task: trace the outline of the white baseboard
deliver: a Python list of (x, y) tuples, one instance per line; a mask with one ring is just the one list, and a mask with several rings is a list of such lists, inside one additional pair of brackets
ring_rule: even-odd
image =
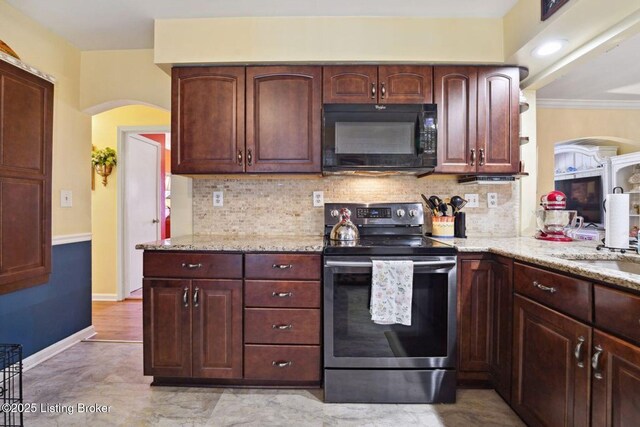
[(28, 357), (23, 360), (23, 371), (26, 371), (32, 368), (54, 356), (67, 349), (75, 344), (96, 334), (94, 327), (90, 326), (49, 346), (42, 350)]
[(82, 233), (80, 234), (74, 234), (54, 236), (52, 238), (52, 245), (58, 245), (88, 241), (92, 241), (92, 233)]
[(92, 300), (95, 301), (118, 301), (118, 299), (117, 294), (107, 294), (93, 293), (92, 296)]

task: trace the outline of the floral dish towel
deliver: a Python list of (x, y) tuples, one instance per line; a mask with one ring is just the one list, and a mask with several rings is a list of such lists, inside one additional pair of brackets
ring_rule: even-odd
[(373, 260), (370, 311), (373, 322), (379, 324), (400, 324), (410, 326), (413, 288), (413, 272), (414, 268), (413, 261), (407, 260)]

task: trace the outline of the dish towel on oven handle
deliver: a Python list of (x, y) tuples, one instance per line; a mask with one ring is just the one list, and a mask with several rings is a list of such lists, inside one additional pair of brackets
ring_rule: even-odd
[(373, 322), (379, 324), (400, 324), (410, 326), (413, 288), (413, 272), (414, 268), (413, 261), (407, 260), (372, 260), (372, 283), (370, 309)]

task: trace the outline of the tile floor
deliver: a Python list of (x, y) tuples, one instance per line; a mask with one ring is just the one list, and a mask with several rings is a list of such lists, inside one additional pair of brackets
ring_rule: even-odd
[[(241, 425), (254, 426), (469, 426), (524, 426), (519, 419), (493, 390), (459, 390), (457, 405), (405, 405), (323, 404), (321, 390), (276, 390), (203, 388), (150, 387), (151, 378), (142, 376), (142, 345), (133, 343), (82, 342), (24, 373), (24, 401), (51, 408), (49, 412), (25, 414), (25, 426), (198, 426), (202, 425), (221, 426)], [(107, 413), (78, 413), (78, 403), (106, 405), (110, 407)], [(73, 407), (74, 413), (55, 413), (56, 404)]]

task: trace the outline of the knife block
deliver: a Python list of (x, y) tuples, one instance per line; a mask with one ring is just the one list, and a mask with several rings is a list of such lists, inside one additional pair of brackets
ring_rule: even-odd
[(466, 238), (466, 216), (464, 212), (459, 212), (455, 215), (454, 228), (454, 237), (461, 238)]

